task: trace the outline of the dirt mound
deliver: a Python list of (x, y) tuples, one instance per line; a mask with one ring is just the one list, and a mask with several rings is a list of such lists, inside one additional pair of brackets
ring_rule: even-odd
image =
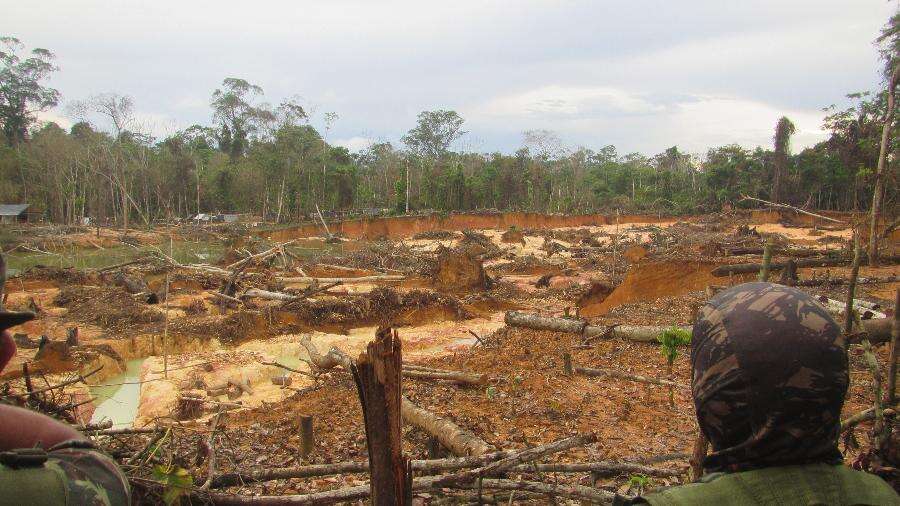
[(443, 249), (439, 252), (437, 262), (437, 270), (432, 277), (437, 288), (444, 290), (481, 290), (488, 287), (488, 280), (484, 270), (482, 261), (469, 248), (452, 250)]
[(100, 282), (99, 276), (95, 273), (73, 268), (64, 268), (40, 265), (36, 265), (23, 273), (22, 280), (36, 280), (53, 281), (60, 284), (73, 285), (94, 285)]
[(601, 303), (614, 291), (615, 287), (609, 283), (600, 281), (593, 281), (586, 291), (578, 297), (577, 304), (578, 307), (584, 307)]
[(328, 324), (349, 327), (373, 324), (403, 324), (418, 323), (432, 319), (465, 319), (472, 317), (457, 298), (431, 291), (418, 290), (402, 293), (390, 288), (380, 287), (367, 294), (348, 298), (331, 298), (312, 301), (304, 301), (296, 306), (296, 313), (300, 321), (312, 325)]
[(459, 244), (459, 248), (467, 250), (472, 254), (483, 258), (497, 256), (502, 250), (488, 237), (482, 233), (470, 230), (464, 230), (462, 239)]
[[(600, 303), (590, 302), (579, 308), (579, 315), (583, 317), (593, 317), (605, 314), (612, 308), (629, 302), (644, 301), (680, 295), (691, 291), (704, 289), (711, 284), (722, 284), (725, 280), (711, 276), (711, 272), (718, 264), (709, 262), (659, 261), (636, 264), (627, 274), (623, 282)], [(739, 283), (738, 276), (732, 280)]]
[(132, 331), (136, 328), (163, 321), (164, 317), (162, 313), (144, 304), (138, 302), (121, 288), (117, 287), (64, 286), (54, 299), (53, 304), (59, 307), (68, 308), (70, 317), (77, 321), (96, 325), (107, 330), (116, 338), (115, 334)]
[(338, 255), (328, 255), (317, 258), (319, 263), (370, 270), (391, 270), (409, 274), (432, 272), (434, 268), (434, 259), (412, 249), (402, 242), (380, 241), (371, 243), (361, 243), (359, 249)]
[(511, 244), (520, 244), (525, 245), (526, 243), (523, 232), (516, 227), (511, 227), (501, 235), (501, 242)]
[(236, 344), (252, 338), (265, 337), (273, 332), (268, 318), (259, 312), (247, 310), (240, 310), (225, 316), (218, 315), (196, 316), (177, 320), (170, 323), (169, 331), (175, 334), (219, 339), (221, 343)]

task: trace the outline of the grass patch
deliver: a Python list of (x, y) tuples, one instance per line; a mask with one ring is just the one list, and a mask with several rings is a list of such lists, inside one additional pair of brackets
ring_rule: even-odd
[[(123, 245), (103, 249), (74, 247), (56, 250), (48, 254), (18, 250), (6, 255), (10, 276), (39, 265), (64, 268), (73, 267), (78, 269), (101, 268), (152, 254), (157, 248), (153, 246), (134, 247)], [(223, 244), (210, 242), (177, 241), (172, 244), (173, 259), (181, 263), (212, 263), (218, 260), (226, 249)], [(159, 248), (168, 255), (168, 244)]]

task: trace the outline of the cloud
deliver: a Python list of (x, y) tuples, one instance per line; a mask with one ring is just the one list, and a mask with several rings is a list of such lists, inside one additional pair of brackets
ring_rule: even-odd
[(798, 128), (793, 143), (797, 150), (825, 139), (828, 135), (820, 127), (824, 113), (815, 110), (783, 109), (757, 100), (725, 95), (666, 95), (656, 96), (634, 93), (611, 87), (576, 87), (551, 86), (494, 98), (464, 110), (473, 130), (501, 131), (508, 125), (516, 125), (520, 131), (544, 128), (554, 131), (565, 141), (594, 148), (608, 144), (616, 144), (622, 152), (637, 150), (652, 154), (675, 144), (688, 151), (704, 152), (708, 147), (734, 143), (750, 148), (770, 145), (775, 124), (782, 115), (789, 116)]
[(705, 0), (623, 2), (610, 0), (463, 0), (443, 4), (410, 0), (305, 2), (258, 0), (250, 10), (227, 1), (212, 10), (202, 2), (120, 0), (117, 4), (47, 0), (36, 10), (27, 2), (6, 2), (0, 32), (17, 36), (27, 45), (55, 50), (61, 70), (49, 82), (69, 101), (108, 91), (131, 95), (155, 134), (210, 121), (209, 96), (225, 77), (240, 77), (262, 86), (270, 104), (298, 94), (308, 99), (311, 111), (336, 111), (341, 117), (328, 134), (357, 149), (365, 138), (397, 142), (424, 109), (456, 109), (464, 116), (469, 133), (460, 144), (483, 150), (511, 152), (521, 145), (521, 131), (542, 128), (558, 131), (564, 142), (596, 148), (613, 142), (623, 150), (658, 152), (674, 144), (689, 144), (698, 151), (726, 142), (769, 145), (775, 119), (785, 113), (798, 124), (797, 145), (820, 138), (818, 108), (840, 102), (846, 93), (879, 87), (879, 64), (872, 40), (897, 6), (883, 0), (855, 0), (851, 9), (845, 0), (759, 0), (752, 2)]
[(369, 148), (374, 143), (373, 139), (366, 137), (355, 136), (344, 139), (334, 139), (332, 142), (333, 144), (347, 148), (352, 153), (362, 151)]

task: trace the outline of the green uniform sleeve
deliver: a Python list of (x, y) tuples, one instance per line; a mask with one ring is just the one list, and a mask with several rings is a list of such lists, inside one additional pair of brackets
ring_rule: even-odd
[(83, 448), (68, 448), (46, 452), (46, 459), (36, 459), (32, 456), (27, 460), (23, 459), (19, 462), (13, 457), (0, 466), (0, 506), (8, 506), (29, 504), (54, 505), (121, 506), (130, 505), (130, 491), (127, 479), (112, 459), (98, 450)]

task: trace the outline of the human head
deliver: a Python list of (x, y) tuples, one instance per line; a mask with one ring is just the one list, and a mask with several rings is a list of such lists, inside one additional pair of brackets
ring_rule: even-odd
[(837, 448), (841, 411), (849, 381), (847, 356), (843, 337), (837, 324), (813, 298), (797, 289), (765, 282), (754, 282), (736, 286), (721, 292), (702, 308), (693, 329), (691, 358), (692, 364), (692, 390), (699, 425), (713, 447), (704, 464), (707, 471), (739, 471), (758, 468), (819, 462), (838, 463), (842, 457)]

